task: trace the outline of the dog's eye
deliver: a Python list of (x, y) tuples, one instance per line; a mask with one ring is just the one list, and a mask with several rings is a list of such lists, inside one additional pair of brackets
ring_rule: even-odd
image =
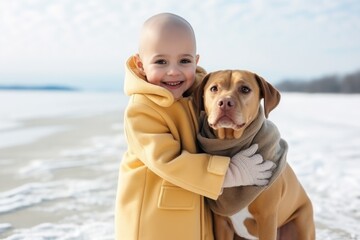
[(241, 91), (239, 92), (246, 94), (251, 92), (251, 89), (249, 87), (245, 86), (241, 86), (239, 90)]
[(212, 86), (210, 89), (211, 92), (217, 92), (218, 91), (218, 87), (216, 86)]

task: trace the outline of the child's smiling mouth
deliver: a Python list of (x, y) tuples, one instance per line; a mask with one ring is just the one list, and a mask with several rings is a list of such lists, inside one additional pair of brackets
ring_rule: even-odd
[(178, 81), (174, 82), (162, 82), (162, 84), (169, 88), (176, 88), (180, 86), (185, 82), (183, 81)]

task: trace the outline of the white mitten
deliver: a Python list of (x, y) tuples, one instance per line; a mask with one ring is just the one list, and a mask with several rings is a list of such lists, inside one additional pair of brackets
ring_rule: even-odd
[(272, 175), (272, 171), (275, 165), (272, 161), (263, 161), (261, 154), (255, 154), (258, 148), (258, 144), (254, 144), (247, 149), (243, 150), (236, 154), (232, 157), (226, 174), (224, 179), (223, 188), (239, 186), (254, 185), (265, 185), (269, 183), (269, 179)]

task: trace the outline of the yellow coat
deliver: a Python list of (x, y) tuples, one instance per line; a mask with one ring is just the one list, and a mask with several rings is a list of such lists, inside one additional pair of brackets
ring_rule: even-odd
[(115, 223), (116, 239), (129, 240), (213, 240), (212, 223), (210, 210), (204, 201), (204, 196), (215, 199), (219, 196), (225, 175), (230, 159), (226, 157), (203, 154), (197, 154), (196, 137), (198, 126), (191, 100), (185, 97), (179, 100), (175, 101), (171, 93), (164, 88), (150, 84), (137, 75), (135, 66), (132, 58), (127, 61), (125, 81), (125, 93), (131, 96), (124, 117), (125, 133), (128, 144), (128, 148), (122, 159), (120, 169), (116, 203)]

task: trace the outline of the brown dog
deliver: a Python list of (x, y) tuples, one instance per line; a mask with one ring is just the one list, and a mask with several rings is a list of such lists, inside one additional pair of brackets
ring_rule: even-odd
[[(235, 213), (226, 212), (226, 208), (231, 208), (230, 200), (224, 199), (223, 212), (216, 206), (222, 204), (217, 202), (210, 204), (214, 213), (214, 232), (216, 240), (249, 239), (273, 240), (278, 239), (297, 239), (302, 240), (315, 239), (315, 227), (311, 202), (290, 166), (284, 160), (281, 169), (268, 188), (258, 189), (254, 186), (241, 187), (245, 193), (248, 188), (255, 188), (254, 193), (244, 194), (235, 197), (235, 192), (238, 187), (225, 189), (222, 195), (226, 195), (230, 198), (241, 201), (249, 195), (254, 194), (253, 199), (251, 199)], [(247, 71), (233, 70), (212, 72), (206, 76), (194, 95), (196, 105), (205, 112), (205, 122), (215, 138), (230, 142), (236, 139), (240, 139), (246, 135), (249, 139), (249, 129), (254, 127), (255, 122), (259, 122), (263, 114), (266, 123), (269, 114), (278, 104), (280, 100), (280, 94), (274, 87), (262, 78), (255, 74)], [(255, 141), (250, 144), (256, 143), (256, 139), (265, 139), (258, 133), (254, 133), (254, 137), (250, 136)], [(261, 107), (261, 98), (264, 98), (264, 112)], [(286, 141), (280, 140), (284, 142), (283, 146), (287, 147)], [(235, 153), (225, 153), (231, 156)], [(265, 126), (262, 122), (262, 131)]]

